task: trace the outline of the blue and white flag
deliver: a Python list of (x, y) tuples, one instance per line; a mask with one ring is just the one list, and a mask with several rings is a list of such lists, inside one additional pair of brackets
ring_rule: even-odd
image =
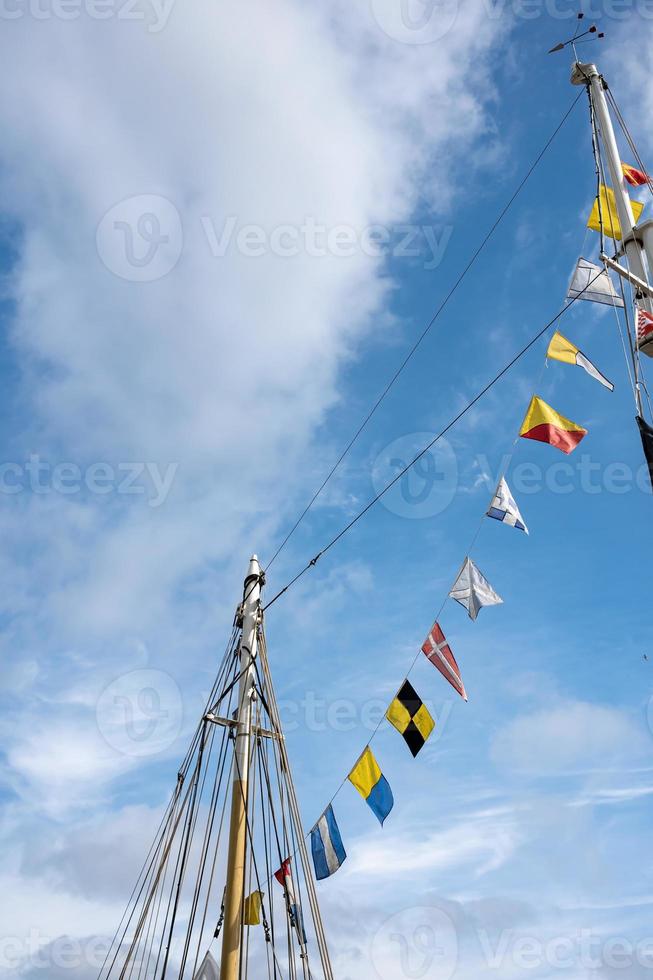
[(489, 517), (521, 530), (527, 534), (529, 533), (518, 507), (512, 495), (505, 479), (501, 478), (494, 497), (487, 513)]
[(311, 832), (311, 847), (316, 876), (318, 880), (326, 878), (335, 873), (346, 859), (346, 854), (332, 807), (330, 804)]

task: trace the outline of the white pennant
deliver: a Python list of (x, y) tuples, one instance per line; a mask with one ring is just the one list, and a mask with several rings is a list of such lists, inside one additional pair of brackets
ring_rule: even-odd
[(219, 980), (219, 967), (209, 951), (207, 953), (194, 979), (195, 980)]
[(494, 590), (471, 559), (468, 556), (449, 595), (456, 601), (466, 608), (471, 619), (476, 620), (479, 611), (482, 607), (502, 604), (503, 600)]
[(624, 307), (623, 299), (619, 296), (607, 271), (581, 257), (578, 261), (568, 291), (567, 300), (578, 299), (618, 307)]

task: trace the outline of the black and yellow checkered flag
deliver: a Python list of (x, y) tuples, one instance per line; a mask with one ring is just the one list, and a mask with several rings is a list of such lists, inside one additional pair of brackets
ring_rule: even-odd
[(435, 721), (407, 679), (386, 712), (386, 718), (397, 729), (404, 739), (413, 756), (416, 757), (435, 727)]

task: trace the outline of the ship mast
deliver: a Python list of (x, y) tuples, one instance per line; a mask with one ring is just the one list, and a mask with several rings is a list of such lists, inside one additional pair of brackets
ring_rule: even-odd
[(247, 814), (250, 749), (255, 670), (260, 614), (261, 569), (256, 555), (251, 558), (244, 584), (242, 608), (242, 636), (240, 646), (240, 668), (241, 672), (235, 734), (233, 780), (225, 897), (224, 904), (224, 925), (220, 974), (220, 980), (238, 980), (240, 972), (247, 843)]
[[(250, 828), (248, 824), (250, 767), (252, 739), (271, 738), (276, 740), (291, 819), (297, 829), (297, 852), (302, 865), (324, 980), (333, 980), (332, 968), (310, 863), (302, 829), (301, 817), (285, 743), (267, 655), (261, 605), (261, 589), (264, 579), (257, 557), (252, 556), (244, 582), (243, 599), (236, 618), (243, 620), (239, 654), (240, 672), (238, 703), (234, 733), (234, 763), (224, 906), (224, 919), (220, 973), (220, 980), (241, 980), (242, 948), (245, 919), (245, 881), (249, 849), (252, 845)], [(264, 731), (252, 722), (253, 706), (257, 699), (257, 676), (261, 673), (266, 693), (266, 706), (272, 730)], [(306, 940), (302, 937), (303, 921), (297, 921), (296, 928), (301, 949), (302, 968), (306, 978), (310, 977)], [(257, 660), (260, 664), (260, 672), (256, 668)]]
[[(604, 151), (615, 201), (618, 219), (622, 232), (622, 239), (627, 268), (605, 254), (601, 254), (602, 261), (620, 275), (622, 279), (634, 286), (640, 305), (649, 312), (653, 312), (653, 302), (648, 267), (653, 268), (653, 243), (648, 235), (642, 235), (636, 224), (622, 168), (622, 164), (606, 94), (608, 85), (595, 64), (576, 61), (572, 68), (571, 83), (577, 86), (584, 85), (587, 89), (593, 114), (597, 123), (596, 135)], [(635, 380), (635, 394), (640, 416), (643, 415), (642, 398), (638, 359), (634, 356)]]
[(268, 658), (261, 595), (265, 576), (255, 555), (250, 560), (232, 630), (205, 707), (178, 773), (175, 787), (99, 973), (98, 980), (128, 980), (136, 974), (144, 980), (243, 980), (249, 976), (288, 980), (334, 980), (311, 862), (294, 785)]

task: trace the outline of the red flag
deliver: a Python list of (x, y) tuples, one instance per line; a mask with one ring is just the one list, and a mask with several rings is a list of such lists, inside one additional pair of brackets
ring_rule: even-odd
[(650, 179), (648, 175), (632, 166), (622, 163), (622, 172), (627, 182), (633, 186), (640, 186), (649, 183)]
[(637, 310), (637, 343), (640, 347), (652, 341), (653, 341), (653, 315), (646, 311), (638, 307)]
[(292, 882), (291, 869), (291, 858), (284, 860), (281, 867), (274, 873), (274, 876), (279, 883), (285, 888), (289, 878)]
[(461, 696), (467, 701), (467, 697), (458, 666), (446, 639), (437, 621), (433, 626), (422, 646), (422, 650), (428, 659), (441, 673)]

